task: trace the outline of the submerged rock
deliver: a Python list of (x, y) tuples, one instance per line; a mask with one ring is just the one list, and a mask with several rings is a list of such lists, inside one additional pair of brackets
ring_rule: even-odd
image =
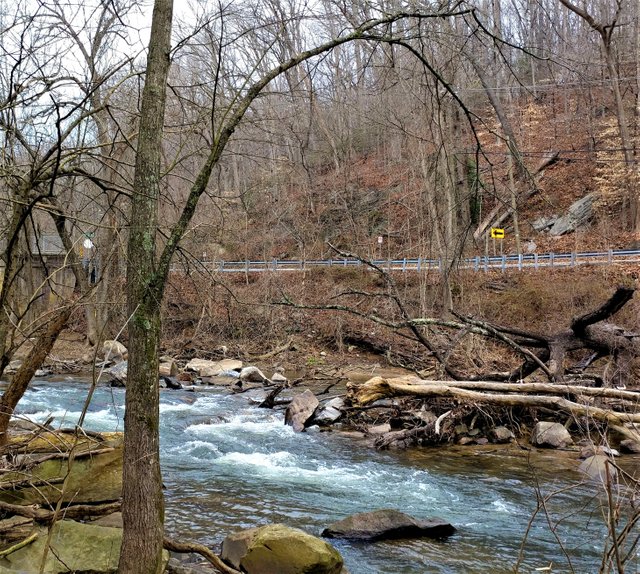
[(574, 443), (570, 434), (562, 424), (553, 422), (538, 422), (534, 428), (530, 440), (531, 444), (535, 446), (555, 448), (563, 448)]
[(355, 514), (332, 524), (322, 532), (322, 537), (333, 538), (340, 538), (358, 540), (377, 540), (426, 537), (433, 538), (443, 538), (453, 535), (456, 531), (455, 527), (439, 518), (433, 518), (425, 520), (420, 520), (401, 512), (391, 509), (384, 509), (371, 512)]
[(291, 528), (281, 524), (273, 524), (241, 531), (226, 537), (222, 544), (222, 559), (235, 568), (248, 574), (341, 574), (343, 561), (338, 551), (326, 542), (299, 529)]
[(285, 424), (293, 427), (294, 431), (301, 432), (304, 428), (306, 423), (310, 420), (319, 404), (319, 401), (311, 391), (307, 389), (301, 394), (294, 397), (285, 412)]

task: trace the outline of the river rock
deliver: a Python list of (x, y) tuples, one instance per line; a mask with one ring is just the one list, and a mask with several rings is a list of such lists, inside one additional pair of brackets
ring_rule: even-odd
[(377, 540), (426, 537), (433, 538), (445, 538), (455, 533), (456, 529), (450, 524), (439, 518), (433, 518), (425, 520), (420, 520), (399, 511), (391, 509), (384, 509), (370, 512), (355, 514), (332, 524), (322, 531), (322, 536), (329, 538), (340, 538), (358, 540)]
[(184, 370), (196, 372), (201, 377), (208, 377), (217, 376), (224, 371), (241, 369), (243, 365), (242, 361), (230, 359), (225, 359), (218, 361), (213, 361), (194, 358), (187, 363)]
[(128, 365), (128, 361), (121, 361), (115, 365), (105, 371), (111, 378), (110, 385), (114, 387), (125, 387), (126, 385)]
[(271, 381), (274, 383), (287, 383), (288, 381), (287, 377), (283, 375), (283, 374), (279, 372), (275, 372), (271, 377)]
[[(80, 523), (69, 520), (57, 521), (52, 527), (51, 546), (45, 563), (44, 572), (48, 574), (54, 574), (70, 572), (91, 572), (92, 574), (113, 573), (117, 571), (122, 537), (122, 529)], [(34, 542), (0, 559), (0, 572), (39, 572), (44, 549), (48, 535), (46, 526), (36, 529), (38, 536)], [(165, 566), (169, 556), (168, 551), (163, 551), (163, 559)]]
[(344, 400), (340, 397), (335, 397), (326, 403), (322, 408), (318, 410), (314, 416), (314, 422), (320, 425), (330, 425), (337, 421), (343, 414), (342, 410), (344, 407)]
[(573, 443), (571, 436), (567, 430), (562, 424), (553, 422), (538, 422), (534, 428), (530, 440), (531, 444), (535, 446), (555, 448), (563, 448)]
[(620, 442), (620, 451), (624, 453), (631, 454), (640, 454), (640, 442), (636, 441), (632, 439), (625, 439)]
[(160, 363), (159, 368), (159, 375), (169, 377), (177, 377), (178, 373), (178, 367), (175, 361), (171, 360)]
[(116, 361), (120, 361), (128, 359), (128, 351), (126, 347), (121, 343), (115, 340), (107, 340), (103, 342), (102, 353), (105, 360)]
[(614, 466), (610, 464), (611, 460), (608, 456), (598, 454), (589, 457), (582, 461), (578, 469), (590, 478), (607, 484), (607, 474), (610, 481), (615, 481), (617, 474), (617, 470)]
[(515, 437), (512, 431), (507, 428), (503, 426), (499, 426), (492, 429), (490, 434), (493, 442), (500, 443), (507, 443), (516, 438)]
[(247, 574), (340, 574), (343, 566), (342, 558), (336, 549), (326, 542), (299, 529), (291, 528), (281, 524), (271, 524), (264, 526), (241, 531), (226, 537), (222, 544), (222, 559), (235, 568)]
[(250, 366), (241, 369), (239, 376), (240, 380), (244, 382), (253, 382), (260, 383), (268, 381), (267, 377), (263, 374), (261, 370), (254, 366)]
[(313, 415), (320, 402), (311, 391), (307, 389), (302, 394), (296, 395), (288, 406), (285, 413), (285, 424), (293, 427), (294, 431), (300, 432), (304, 429), (305, 425)]

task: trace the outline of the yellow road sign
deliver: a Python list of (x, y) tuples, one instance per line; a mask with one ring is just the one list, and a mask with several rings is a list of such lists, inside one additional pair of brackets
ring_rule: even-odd
[(491, 238), (498, 239), (503, 239), (505, 236), (505, 232), (504, 228), (491, 228)]

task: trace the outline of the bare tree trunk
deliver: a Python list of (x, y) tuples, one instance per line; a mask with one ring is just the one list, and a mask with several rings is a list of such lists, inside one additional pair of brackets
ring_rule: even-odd
[(171, 33), (173, 0), (156, 0), (154, 7), (137, 149), (132, 205), (131, 225), (128, 249), (127, 292), (128, 312), (131, 318), (129, 326), (129, 359), (126, 398), (123, 474), (123, 538), (119, 566), (120, 573), (160, 574), (162, 568), (164, 507), (159, 452), (159, 420), (158, 353), (160, 337), (160, 310), (163, 287), (155, 282), (156, 240), (162, 136), (166, 97), (166, 85), (170, 62)]

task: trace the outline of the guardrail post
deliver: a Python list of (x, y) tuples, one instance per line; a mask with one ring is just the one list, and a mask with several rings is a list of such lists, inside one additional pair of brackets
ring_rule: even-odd
[(534, 253), (534, 269), (536, 269), (536, 271), (539, 267), (538, 258), (538, 253)]
[(224, 261), (220, 261), (219, 267), (219, 271), (221, 271), (221, 273), (224, 269)]
[(248, 273), (249, 269), (249, 260), (245, 260), (245, 273)]
[(518, 255), (518, 269), (521, 270), (522, 270), (523, 266), (523, 256), (520, 252)]
[(480, 260), (479, 256), (476, 256), (474, 259), (474, 271), (477, 272), (478, 272), (479, 268), (479, 264)]
[(333, 259), (329, 259), (329, 265), (330, 267), (333, 266)]
[(613, 252), (610, 248), (608, 251), (608, 263), (611, 264), (612, 264), (613, 260)]
[(571, 252), (571, 258), (570, 263), (571, 267), (575, 267), (576, 261), (576, 254), (575, 252)]
[(421, 268), (421, 258), (419, 257), (417, 261), (417, 271), (420, 272)]
[(488, 256), (485, 255), (484, 258), (484, 272), (487, 273), (488, 271)]
[(405, 272), (406, 272), (406, 267), (407, 261), (405, 257), (403, 260), (402, 271)]
[(550, 254), (550, 267), (554, 268), (554, 254), (552, 251)]
[(502, 272), (504, 273), (506, 269), (506, 255), (502, 255), (501, 268)]

